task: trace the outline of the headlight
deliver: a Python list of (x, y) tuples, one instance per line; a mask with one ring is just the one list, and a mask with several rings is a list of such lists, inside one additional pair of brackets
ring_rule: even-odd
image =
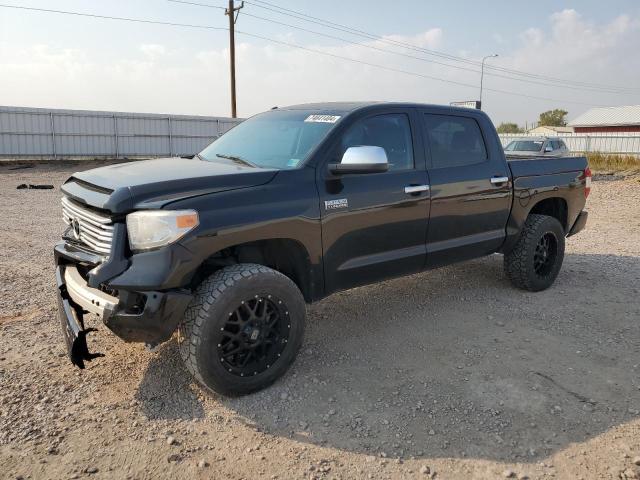
[(197, 212), (193, 210), (181, 210), (175, 211), (153, 210), (135, 212), (127, 215), (126, 219), (129, 242), (130, 246), (133, 251), (147, 250), (167, 245), (176, 241), (194, 228), (198, 226), (199, 220)]

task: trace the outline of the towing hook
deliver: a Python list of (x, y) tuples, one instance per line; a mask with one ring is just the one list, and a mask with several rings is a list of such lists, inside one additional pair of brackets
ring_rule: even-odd
[(106, 356), (102, 353), (89, 353), (86, 338), (87, 334), (98, 330), (94, 328), (88, 328), (78, 332), (78, 335), (73, 344), (71, 351), (71, 357), (72, 363), (76, 365), (80, 369), (84, 369), (85, 367), (84, 361), (90, 361), (97, 358)]

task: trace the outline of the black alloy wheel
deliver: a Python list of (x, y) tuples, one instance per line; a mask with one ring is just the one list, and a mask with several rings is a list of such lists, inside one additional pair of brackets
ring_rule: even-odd
[(504, 255), (504, 268), (506, 275), (513, 284), (519, 288), (530, 291), (540, 291), (550, 287), (558, 276), (563, 262), (565, 246), (565, 233), (564, 228), (557, 218), (539, 214), (530, 214), (522, 227), (519, 239), (514, 247)]
[(214, 392), (225, 395), (243, 395), (265, 388), (283, 375), (293, 362), (303, 341), (306, 312), (304, 297), (295, 283), (281, 272), (259, 264), (236, 264), (221, 269), (210, 275), (196, 289), (192, 302), (185, 312), (185, 318), (178, 328), (178, 343), (181, 356), (188, 371), (204, 386)]
[(556, 236), (553, 232), (545, 232), (540, 238), (536, 246), (534, 256), (534, 269), (536, 274), (541, 277), (547, 276), (553, 269), (556, 260), (558, 249), (558, 244)]
[(229, 313), (224, 325), (221, 329), (221, 339), (217, 346), (220, 361), (229, 372), (240, 377), (257, 375), (269, 369), (281, 356), (287, 344), (291, 327), (288, 317), (289, 313), (281, 300), (268, 295), (264, 297), (258, 296), (241, 302), (235, 310)]

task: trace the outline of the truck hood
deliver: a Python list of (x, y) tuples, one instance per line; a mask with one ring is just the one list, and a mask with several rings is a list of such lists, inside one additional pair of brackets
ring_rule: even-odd
[(63, 185), (62, 190), (65, 194), (84, 204), (116, 213), (126, 213), (134, 209), (153, 208), (161, 208), (170, 202), (196, 196), (229, 190), (257, 186), (267, 183), (273, 179), (279, 170), (257, 168), (227, 160), (208, 162), (196, 158), (191, 159), (179, 158), (171, 158), (123, 163), (98, 168), (76, 173)]

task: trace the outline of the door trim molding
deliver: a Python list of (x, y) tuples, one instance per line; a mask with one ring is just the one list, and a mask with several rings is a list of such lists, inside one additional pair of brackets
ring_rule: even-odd
[(479, 244), (488, 241), (500, 239), (504, 239), (507, 236), (504, 228), (498, 229), (465, 236), (441, 241), (437, 242), (429, 243), (426, 246), (427, 258), (430, 253), (434, 253), (475, 244)]
[(357, 257), (351, 259), (345, 262), (338, 267), (337, 271), (344, 271), (369, 266), (416, 256), (424, 256), (427, 250), (426, 245), (423, 244), (414, 246)]

